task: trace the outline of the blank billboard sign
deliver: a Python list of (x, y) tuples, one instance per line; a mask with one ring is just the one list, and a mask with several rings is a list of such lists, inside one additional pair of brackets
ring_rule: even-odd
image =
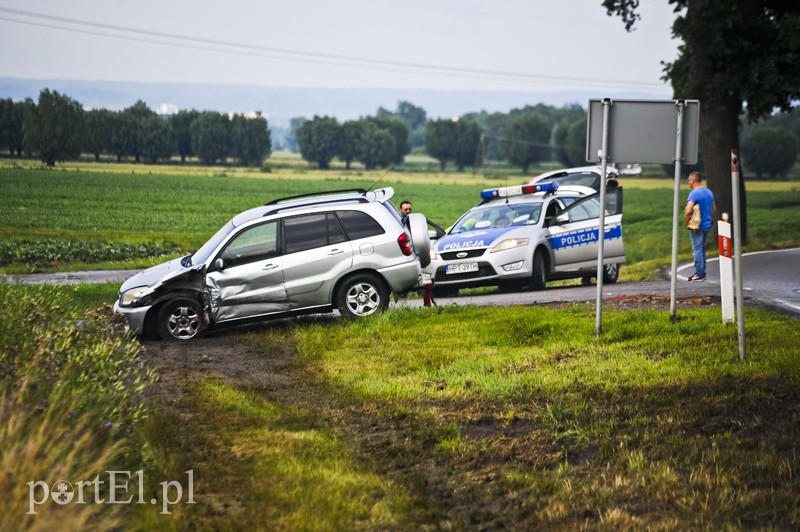
[[(677, 123), (679, 107), (677, 100), (610, 100), (607, 148), (607, 162), (618, 163), (675, 164), (678, 133)], [(699, 114), (699, 100), (683, 100), (683, 125), (681, 137), (682, 164), (696, 164), (698, 156)], [(590, 99), (589, 104), (586, 161), (592, 163), (597, 163), (602, 158), (598, 155), (602, 145), (603, 121), (603, 99)]]

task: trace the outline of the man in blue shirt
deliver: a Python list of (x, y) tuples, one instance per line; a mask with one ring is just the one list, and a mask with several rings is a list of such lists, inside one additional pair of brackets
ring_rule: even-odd
[(700, 218), (699, 228), (690, 230), (690, 236), (692, 243), (694, 257), (695, 273), (688, 278), (689, 282), (701, 282), (706, 280), (706, 253), (705, 249), (708, 233), (712, 226), (712, 219), (716, 210), (713, 193), (703, 185), (701, 173), (693, 172), (688, 175), (688, 182), (691, 189), (685, 211), (685, 218), (687, 226), (692, 217), (695, 206), (699, 206)]

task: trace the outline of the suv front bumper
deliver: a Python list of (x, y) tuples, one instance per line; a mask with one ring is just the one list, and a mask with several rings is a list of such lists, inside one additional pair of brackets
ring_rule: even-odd
[(114, 305), (114, 312), (122, 315), (125, 319), (128, 330), (132, 331), (135, 335), (140, 336), (144, 335), (144, 325), (147, 312), (150, 310), (151, 306), (139, 307), (121, 307), (119, 304), (119, 300), (117, 300)]

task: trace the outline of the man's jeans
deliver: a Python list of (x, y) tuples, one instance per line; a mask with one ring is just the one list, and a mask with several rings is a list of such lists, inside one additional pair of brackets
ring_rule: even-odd
[(697, 232), (689, 231), (692, 244), (694, 258), (695, 274), (699, 277), (706, 277), (706, 254), (705, 249), (707, 237), (709, 231), (704, 231), (698, 230)]

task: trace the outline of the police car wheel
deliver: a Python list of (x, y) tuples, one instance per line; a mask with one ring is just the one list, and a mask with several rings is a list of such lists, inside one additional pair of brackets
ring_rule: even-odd
[(619, 275), (619, 264), (610, 264), (603, 267), (603, 282), (609, 284), (613, 284), (617, 282)]
[(532, 267), (532, 274), (530, 284), (530, 289), (536, 291), (546, 289), (546, 278), (547, 274), (546, 263), (543, 250), (538, 248), (534, 253)]

